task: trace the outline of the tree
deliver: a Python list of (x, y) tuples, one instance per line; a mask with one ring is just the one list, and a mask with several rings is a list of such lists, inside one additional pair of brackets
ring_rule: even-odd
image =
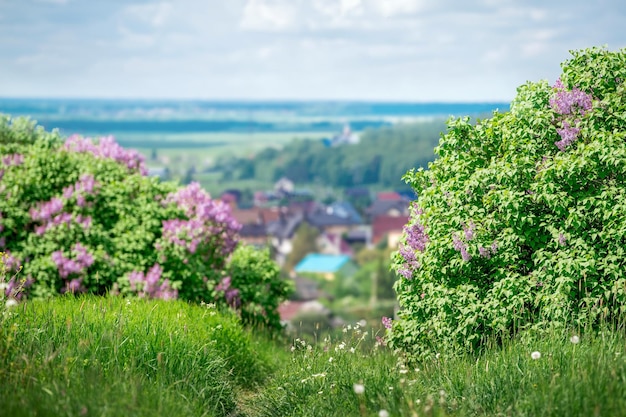
[(288, 256), (285, 263), (285, 271), (291, 271), (307, 254), (317, 252), (317, 247), (316, 242), (320, 233), (318, 229), (303, 221), (294, 234), (291, 253)]
[(390, 344), (414, 359), (432, 356), (437, 352), (454, 352), (480, 349), (486, 338), (506, 338), (521, 330), (536, 330), (573, 325), (586, 327), (623, 313), (626, 302), (626, 249), (626, 102), (623, 98), (626, 87), (626, 49), (615, 52), (595, 48), (573, 54), (573, 58), (562, 64), (563, 74), (552, 87), (545, 81), (521, 85), (509, 112), (493, 114), (492, 118), (471, 123), (469, 118), (452, 119), (436, 150), (439, 158), (425, 170), (411, 170), (404, 178), (419, 194), (394, 263), (401, 278), (396, 285), (401, 311), (390, 335)]

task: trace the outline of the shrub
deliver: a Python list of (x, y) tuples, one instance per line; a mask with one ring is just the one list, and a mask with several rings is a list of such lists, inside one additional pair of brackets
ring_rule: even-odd
[[(0, 249), (7, 254), (6, 267), (10, 269), (23, 265), (20, 275), (24, 280), (21, 293), (36, 297), (46, 297), (62, 293), (83, 293), (104, 294), (111, 291), (151, 298), (179, 298), (195, 301), (213, 301), (213, 287), (221, 280), (227, 258), (236, 246), (236, 236), (239, 226), (231, 217), (227, 205), (213, 200), (195, 182), (184, 188), (146, 176), (142, 157), (133, 151), (123, 149), (110, 137), (96, 141), (74, 135), (65, 141), (55, 132), (48, 133), (31, 121), (0, 116)], [(14, 277), (8, 284), (8, 290), (16, 286)]]
[(281, 280), (279, 267), (270, 257), (269, 250), (260, 250), (250, 246), (239, 246), (233, 253), (226, 270), (227, 275), (216, 288), (219, 298), (227, 304), (239, 311), (242, 322), (246, 324), (259, 325), (275, 329), (281, 328), (280, 319), (278, 312), (278, 307), (281, 301), (285, 300), (292, 291), (291, 281)]
[(495, 112), (492, 118), (471, 124), (468, 118), (452, 119), (436, 150), (438, 158), (427, 170), (411, 170), (404, 178), (418, 193), (399, 251), (395, 256), (395, 268), (402, 277), (395, 286), (402, 309), (390, 335), (391, 345), (406, 352), (410, 358), (428, 357), (436, 352), (479, 348), (487, 337), (507, 337), (521, 329), (543, 329), (568, 324), (583, 325), (623, 313), (626, 306), (625, 251), (626, 237), (626, 87), (626, 50), (611, 52), (600, 47), (572, 53), (572, 58), (562, 64), (563, 73), (552, 87), (545, 81), (521, 85), (508, 113)]

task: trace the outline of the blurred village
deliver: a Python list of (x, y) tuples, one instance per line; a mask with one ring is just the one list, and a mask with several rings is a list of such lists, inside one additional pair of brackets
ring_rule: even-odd
[(294, 280), (295, 290), (292, 299), (280, 306), (281, 318), (286, 325), (296, 327), (305, 333), (311, 333), (309, 326), (334, 328), (342, 326), (346, 319), (392, 315), (396, 304), (393, 288), (395, 273), (390, 270), (392, 252), (396, 250), (404, 225), (408, 222), (410, 201), (414, 198), (410, 193), (392, 191), (373, 193), (366, 187), (345, 189), (343, 200), (325, 204), (316, 200), (311, 192), (297, 189), (289, 178), (282, 178), (275, 183), (273, 190), (255, 191), (253, 207), (243, 208), (238, 205), (242, 193), (237, 189), (225, 190), (219, 198), (231, 206), (233, 217), (243, 226), (239, 233), (243, 242), (261, 248), (268, 248), (285, 275)]

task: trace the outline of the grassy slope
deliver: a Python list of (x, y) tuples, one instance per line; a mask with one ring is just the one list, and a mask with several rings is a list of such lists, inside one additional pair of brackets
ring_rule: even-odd
[[(221, 315), (209, 308), (174, 302), (87, 298), (61, 298), (53, 301), (27, 303), (10, 309), (0, 320), (0, 409), (3, 415), (201, 416), (376, 416), (382, 408), (392, 416), (434, 415), (439, 416), (559, 416), (622, 415), (626, 407), (626, 338), (622, 329), (582, 335), (579, 344), (570, 343), (570, 332), (523, 337), (492, 348), (479, 357), (441, 358), (420, 364), (418, 369), (403, 368), (387, 348), (370, 348), (377, 334), (372, 330), (351, 327), (337, 340), (328, 339), (313, 347), (298, 341), (294, 347), (265, 339), (260, 332), (244, 332), (233, 317)], [(354, 384), (362, 384), (366, 392), (361, 395), (354, 393)], [(531, 359), (533, 350), (541, 353), (541, 359)]]
[(191, 306), (182, 302), (130, 301), (119, 298), (64, 298), (49, 301), (31, 302), (13, 308), (1, 320), (0, 339), (0, 410), (11, 416), (29, 415), (170, 416), (226, 416), (233, 412), (241, 390), (255, 387), (268, 372), (269, 361), (242, 330), (235, 317), (222, 315), (207, 307)]

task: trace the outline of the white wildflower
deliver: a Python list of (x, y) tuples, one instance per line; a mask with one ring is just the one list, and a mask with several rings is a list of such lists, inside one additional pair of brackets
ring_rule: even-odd
[(574, 344), (578, 344), (580, 341), (580, 340), (579, 336), (575, 335), (574, 335), (570, 338), (570, 342)]
[(354, 384), (353, 387), (355, 393), (359, 395), (364, 393), (365, 389), (365, 388), (363, 384)]
[(389, 412), (387, 410), (383, 409), (381, 409), (378, 414), (379, 417), (389, 417)]
[(537, 351), (535, 351), (531, 353), (531, 358), (534, 360), (536, 360), (540, 358), (541, 357), (541, 353)]
[(11, 308), (17, 305), (19, 303), (13, 298), (9, 298), (6, 302), (6, 308)]

